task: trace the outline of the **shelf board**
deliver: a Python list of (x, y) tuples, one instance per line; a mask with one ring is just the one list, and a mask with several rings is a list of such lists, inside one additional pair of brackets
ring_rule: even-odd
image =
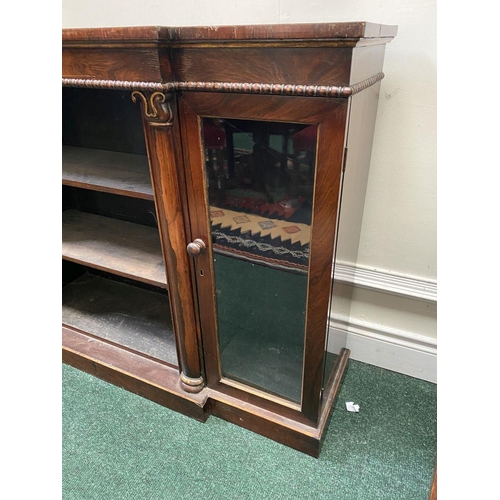
[(177, 366), (176, 350), (168, 300), (165, 294), (149, 290), (87, 273), (62, 289), (62, 316), (63, 326), (74, 328), (112, 343), (161, 361)]
[(154, 199), (150, 174), (147, 156), (141, 155), (67, 146), (62, 146), (62, 184), (71, 186), (150, 200)]
[(157, 286), (167, 288), (167, 283), (158, 230), (150, 227), (125, 221), (74, 210), (68, 210), (62, 213), (62, 255), (63, 259), (121, 276)]

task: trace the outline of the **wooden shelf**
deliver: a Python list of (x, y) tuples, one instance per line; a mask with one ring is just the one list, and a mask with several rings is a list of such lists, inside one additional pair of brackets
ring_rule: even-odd
[(62, 313), (63, 326), (74, 328), (152, 358), (177, 366), (177, 355), (167, 294), (153, 291), (87, 273), (63, 288), (62, 295), (63, 300)]
[(68, 210), (62, 213), (63, 231), (62, 255), (64, 259), (118, 275), (161, 287), (167, 288), (166, 275), (162, 256), (161, 245), (157, 229), (142, 225), (74, 210)]
[(147, 156), (141, 155), (102, 150), (62, 146), (62, 184), (71, 186), (150, 200), (154, 199)]

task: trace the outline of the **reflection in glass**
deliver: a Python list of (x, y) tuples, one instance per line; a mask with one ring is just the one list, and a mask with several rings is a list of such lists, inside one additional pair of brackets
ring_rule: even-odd
[(316, 125), (307, 125), (227, 119), (203, 118), (203, 135), (213, 249), (219, 343), (223, 376), (299, 403), (301, 399), (307, 285), (317, 129)]

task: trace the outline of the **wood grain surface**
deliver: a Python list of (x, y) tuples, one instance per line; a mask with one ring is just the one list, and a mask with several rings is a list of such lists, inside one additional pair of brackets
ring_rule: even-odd
[[(185, 247), (189, 241), (187, 214), (187, 204), (183, 169), (178, 167), (182, 162), (178, 120), (174, 120), (171, 127), (158, 127), (150, 126), (147, 117), (143, 116), (144, 130), (152, 174), (153, 187), (157, 204), (159, 226), (166, 268), (171, 309), (176, 335), (180, 369), (186, 377), (193, 379), (204, 378), (202, 363), (201, 343), (197, 311), (191, 274), (191, 262)], [(175, 102), (171, 103), (173, 116), (178, 116)]]
[(133, 50), (112, 47), (103, 49), (98, 47), (67, 47), (63, 46), (62, 57), (62, 76), (69, 78), (87, 78), (129, 80), (161, 81), (161, 74), (157, 51), (155, 48), (140, 48)]
[(174, 50), (173, 55), (174, 76), (177, 81), (251, 82), (257, 82), (277, 84), (324, 85), (345, 85), (349, 84), (350, 58), (351, 49), (345, 48), (334, 49), (330, 48), (290, 48), (285, 51), (281, 48), (272, 47), (268, 48), (246, 48), (189, 48)]
[(68, 210), (62, 213), (62, 255), (64, 259), (68, 260), (101, 270), (161, 287), (166, 288), (167, 284), (158, 230), (150, 227), (125, 221), (74, 210)]
[(99, 191), (152, 200), (154, 200), (147, 156), (110, 151), (63, 146), (62, 151), (62, 184), (66, 185)]
[(119, 347), (104, 340), (89, 336), (84, 333), (73, 328), (62, 326), (62, 356), (63, 362), (117, 386), (139, 395), (202, 422), (209, 417), (207, 398), (206, 393), (194, 394), (187, 393), (180, 387), (178, 369), (161, 362)]
[(109, 42), (119, 42), (124, 43), (132, 41), (140, 42), (169, 41), (197, 41), (252, 40), (327, 39), (393, 37), (397, 34), (397, 26), (358, 21), (356, 22), (308, 23), (257, 25), (196, 26), (178, 27), (165, 27), (147, 26), (107, 28), (68, 28), (62, 30), (62, 38), (65, 43), (80, 41)]

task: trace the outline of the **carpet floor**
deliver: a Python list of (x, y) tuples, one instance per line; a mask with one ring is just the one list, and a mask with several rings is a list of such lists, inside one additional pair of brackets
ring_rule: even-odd
[[(64, 500), (178, 500), (203, 498), (209, 500), (277, 499), (424, 500), (428, 498), (436, 456), (436, 385), (359, 362), (350, 360), (329, 423), (320, 457), (316, 459), (212, 416), (205, 423), (201, 423), (65, 365), (62, 370), (62, 491)], [(349, 413), (344, 405), (348, 400), (360, 405), (359, 413)]]

